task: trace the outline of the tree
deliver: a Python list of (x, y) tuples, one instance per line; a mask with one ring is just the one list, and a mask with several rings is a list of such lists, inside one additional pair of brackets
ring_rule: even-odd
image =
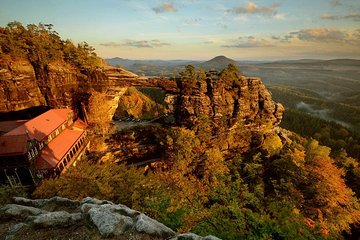
[(47, 66), (51, 62), (64, 60), (76, 66), (82, 70), (91, 70), (102, 65), (102, 60), (95, 55), (94, 48), (85, 42), (81, 43), (76, 46), (69, 40), (63, 41), (54, 29), (52, 24), (30, 24), (25, 27), (20, 22), (10, 22), (0, 33), (0, 47), (2, 52), (16, 58), (27, 58), (35, 68), (35, 71), (42, 72)]
[(180, 72), (181, 79), (183, 83), (184, 84), (188, 87), (192, 87), (195, 84), (196, 80), (196, 74), (195, 67), (192, 65), (187, 65), (185, 68), (185, 70)]
[(204, 69), (202, 68), (200, 68), (197, 74), (197, 81), (205, 81), (206, 79), (206, 73)]
[(105, 136), (109, 133), (111, 117), (111, 103), (107, 98), (106, 94), (102, 93), (92, 90), (91, 95), (89, 99), (88, 112), (88, 118), (90, 126), (91, 126), (95, 133), (101, 136)]
[(230, 82), (236, 81), (240, 78), (241, 74), (239, 69), (236, 65), (232, 64), (229, 64), (228, 67), (223, 70), (220, 75), (221, 78), (226, 80)]

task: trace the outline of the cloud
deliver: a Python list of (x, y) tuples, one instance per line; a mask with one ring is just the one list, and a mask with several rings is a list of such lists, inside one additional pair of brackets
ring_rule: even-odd
[(277, 13), (276, 9), (281, 5), (278, 3), (274, 3), (268, 6), (259, 6), (257, 5), (253, 2), (248, 2), (245, 6), (241, 7), (237, 7), (230, 9), (227, 10), (227, 12), (235, 14), (249, 14), (258, 15), (271, 16), (275, 16)]
[(275, 18), (273, 19), (281, 20), (285, 20), (286, 18), (285, 14), (281, 14), (277, 13), (273, 16)]
[(320, 18), (323, 19), (329, 19), (334, 20), (338, 19), (339, 16), (331, 15), (333, 14), (324, 13), (320, 15)]
[(234, 17), (234, 20), (242, 22), (245, 22), (249, 20), (247, 16), (243, 15), (238, 15)]
[(320, 15), (320, 18), (323, 19), (334, 20), (349, 19), (355, 21), (360, 21), (360, 14), (356, 13), (352, 13), (345, 15), (333, 15), (328, 13), (324, 13)]
[(125, 44), (122, 45), (126, 46), (129, 46), (139, 48), (152, 48), (152, 46), (149, 42), (149, 41), (144, 40), (136, 41), (132, 40), (128, 40)]
[(346, 31), (337, 29), (325, 28), (313, 28), (311, 29), (304, 29), (297, 31), (291, 32), (285, 35), (281, 36), (272, 36), (273, 40), (285, 43), (290, 43), (294, 38), (301, 41), (312, 42), (331, 43), (335, 43), (350, 44), (355, 45), (360, 44), (360, 28), (352, 31)]
[(247, 36), (249, 37), (239, 37), (237, 41), (234, 41), (234, 43), (225, 45), (222, 45), (222, 47), (229, 48), (250, 48), (267, 47), (271, 47), (275, 46), (271, 41), (264, 39), (256, 39), (256, 38), (252, 36)]
[(188, 18), (190, 19), (186, 19), (185, 22), (187, 25), (197, 25), (203, 20), (200, 18)]
[(107, 47), (119, 47), (123, 45), (124, 44), (113, 42), (108, 42), (104, 43), (100, 43), (99, 45)]
[(127, 46), (139, 48), (153, 48), (166, 46), (170, 46), (171, 44), (172, 43), (162, 42), (159, 40), (155, 39), (153, 40), (141, 40), (137, 41), (133, 40), (126, 40), (125, 43), (121, 43), (111, 42), (103, 43), (99, 44), (102, 46), (109, 47), (118, 47)]
[(155, 40), (151, 40), (150, 43), (151, 46), (154, 47), (170, 46), (172, 44), (165, 42), (161, 42), (160, 40), (154, 39)]
[(216, 42), (212, 40), (208, 40), (203, 42), (205, 44), (214, 44)]
[(331, 0), (330, 3), (332, 6), (337, 6), (335, 7), (339, 6), (342, 6), (343, 5), (342, 0)]
[(154, 12), (158, 14), (158, 13), (169, 12), (177, 12), (177, 8), (173, 5), (173, 3), (172, 3), (167, 2), (163, 3), (159, 6), (152, 9)]
[(307, 41), (328, 42), (343, 42), (349, 37), (347, 32), (335, 29), (321, 28), (316, 28), (312, 29), (304, 29), (297, 32), (291, 32), (289, 36), (296, 37), (300, 40)]

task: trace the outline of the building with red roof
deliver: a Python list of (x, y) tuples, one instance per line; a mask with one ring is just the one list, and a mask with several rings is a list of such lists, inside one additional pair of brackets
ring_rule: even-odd
[(85, 150), (89, 144), (85, 137), (87, 124), (79, 119), (74, 122), (74, 112), (70, 109), (52, 109), (28, 121), (14, 121), (14, 123), (7, 122), (0, 125), (6, 133), (0, 136), (0, 183), (8, 183), (13, 186), (18, 184), (25, 185), (35, 185), (44, 177), (56, 176), (65, 170), (84, 154)]

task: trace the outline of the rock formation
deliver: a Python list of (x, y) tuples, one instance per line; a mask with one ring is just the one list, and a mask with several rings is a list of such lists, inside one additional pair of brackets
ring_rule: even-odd
[(169, 105), (169, 109), (174, 111), (178, 124), (190, 124), (192, 118), (204, 115), (208, 116), (212, 119), (216, 126), (214, 134), (233, 127), (240, 123), (258, 130), (266, 126), (277, 126), (281, 121), (283, 109), (282, 105), (274, 103), (271, 96), (259, 78), (240, 76), (235, 79), (227, 79), (215, 71), (208, 72), (205, 80), (190, 84), (165, 78), (152, 78), (140, 77), (121, 68), (117, 68), (105, 65), (90, 72), (82, 71), (64, 62), (54, 62), (47, 65), (46, 69), (39, 69), (26, 60), (14, 60), (3, 57), (0, 60), (0, 113), (15, 111), (38, 106), (48, 106), (52, 108), (71, 107), (76, 110), (84, 99), (91, 89), (104, 92), (112, 99), (112, 107), (109, 113), (109, 120), (113, 117), (121, 95), (125, 92), (127, 87), (133, 86), (156, 87), (161, 88), (167, 92), (167, 96), (165, 100)]
[(24, 109), (29, 108), (35, 106), (46, 105), (46, 101), (45, 98), (42, 94), (36, 80), (35, 72), (31, 64), (27, 61), (6, 61), (0, 59), (0, 112), (6, 112)]
[(221, 128), (230, 129), (240, 123), (258, 130), (268, 125), (275, 126), (279, 124), (282, 118), (283, 109), (282, 105), (273, 101), (271, 95), (262, 83), (260, 78), (241, 76), (235, 79), (228, 79), (225, 77), (221, 77), (219, 73), (215, 71), (211, 71), (207, 73), (206, 80), (198, 81), (194, 83), (190, 84), (179, 82), (180, 93), (175, 108), (177, 112), (177, 121), (183, 124), (191, 124), (192, 118), (204, 115), (210, 117), (215, 124), (217, 130), (221, 130)]
[(38, 106), (48, 106), (52, 108), (70, 107), (74, 107), (80, 99), (82, 94), (92, 88), (98, 91), (105, 92), (111, 96), (116, 95), (122, 88), (132, 86), (146, 86), (162, 88), (169, 92), (177, 92), (176, 82), (163, 78), (147, 78), (138, 76), (121, 68), (117, 68), (109, 66), (100, 67), (90, 72), (83, 72), (67, 63), (63, 62), (53, 62), (47, 65), (46, 69), (39, 69), (37, 66), (33, 66), (28, 60), (20, 59), (14, 60), (9, 57), (2, 57), (0, 60), (0, 113), (16, 111)]
[(38, 199), (34, 200), (18, 197), (14, 197), (14, 204), (7, 204), (0, 209), (0, 235), (5, 237), (6, 240), (15, 239), (98, 239), (110, 237), (114, 237), (117, 239), (175, 239), (204, 240), (220, 240), (213, 236), (201, 237), (192, 233), (186, 233), (176, 236), (175, 232), (161, 223), (149, 217), (142, 213), (120, 204), (116, 205), (111, 202), (88, 197), (81, 201), (77, 201), (59, 197), (54, 197), (50, 199)]

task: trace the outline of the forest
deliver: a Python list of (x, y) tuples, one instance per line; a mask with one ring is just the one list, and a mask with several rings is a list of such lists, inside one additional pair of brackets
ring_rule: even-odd
[(0, 57), (5, 57), (10, 56), (15, 59), (19, 59), (24, 58), (30, 61), (32, 65), (42, 68), (46, 67), (48, 63), (56, 61), (64, 61), (74, 65), (82, 70), (90, 70), (103, 64), (103, 60), (96, 56), (95, 49), (87, 43), (83, 42), (76, 45), (70, 40), (62, 40), (58, 33), (53, 28), (53, 24), (30, 24), (25, 27), (19, 22), (9, 22), (6, 27), (0, 27)]

